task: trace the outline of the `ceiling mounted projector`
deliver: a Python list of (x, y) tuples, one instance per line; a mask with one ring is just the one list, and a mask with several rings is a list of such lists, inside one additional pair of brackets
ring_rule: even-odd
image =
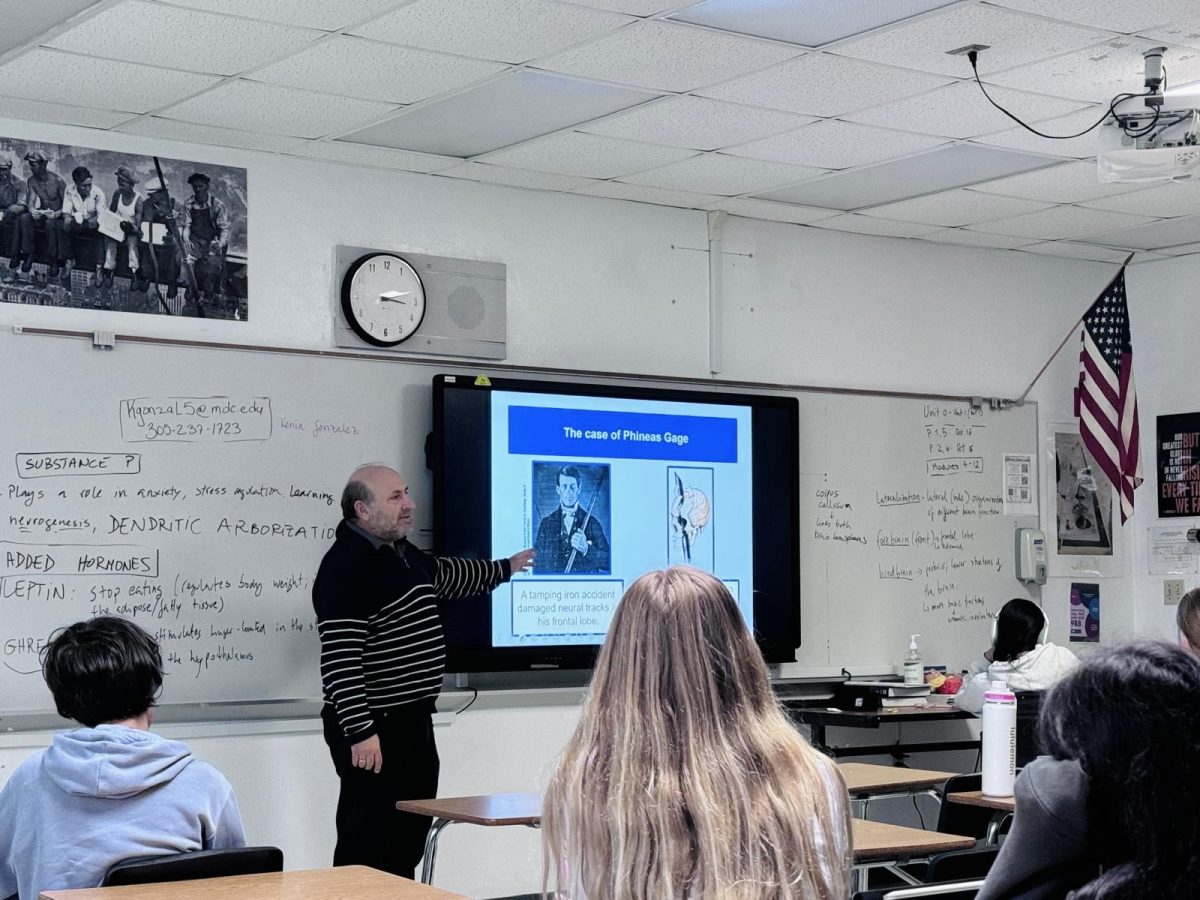
[(1164, 109), (1162, 56), (1166, 48), (1159, 47), (1145, 52), (1145, 92), (1137, 95), (1119, 95), (1110, 105), (1110, 115), (1100, 130), (1100, 149), (1097, 156), (1098, 181), (1106, 183), (1124, 183), (1178, 181), (1200, 175), (1200, 146), (1197, 135), (1200, 124), (1200, 110), (1188, 107)]

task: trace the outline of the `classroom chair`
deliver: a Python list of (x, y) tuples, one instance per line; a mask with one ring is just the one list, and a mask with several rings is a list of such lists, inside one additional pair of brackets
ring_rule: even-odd
[(991, 846), (979, 848), (943, 852), (932, 857), (929, 861), (925, 876), (922, 880), (929, 883), (951, 882), (985, 877), (994, 863), (999, 851), (998, 847)]
[(227, 876), (279, 872), (283, 870), (283, 852), (272, 845), (218, 850), (205, 850), (166, 855), (133, 857), (115, 863), (107, 870), (101, 887), (190, 880)]
[(889, 888), (878, 890), (861, 891), (854, 894), (851, 900), (916, 900), (927, 897), (937, 897), (943, 900), (973, 900), (984, 883), (983, 879), (973, 879), (965, 881), (961, 881), (911, 887)]
[(1040, 744), (1038, 739), (1037, 724), (1045, 691), (1019, 691), (1014, 693), (1017, 701), (1016, 744), (1016, 767), (1021, 768), (1033, 761), (1040, 753)]

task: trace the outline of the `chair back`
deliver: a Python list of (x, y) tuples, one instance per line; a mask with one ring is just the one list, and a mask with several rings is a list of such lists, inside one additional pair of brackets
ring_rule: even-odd
[(927, 897), (937, 897), (943, 900), (973, 900), (985, 882), (981, 879), (929, 885), (861, 891), (854, 894), (851, 900), (916, 900)]
[(954, 834), (979, 838), (985, 837), (992, 817), (992, 810), (981, 807), (947, 802), (945, 798), (949, 793), (976, 791), (982, 789), (982, 773), (971, 773), (952, 777), (946, 781), (942, 789), (942, 797), (936, 830), (941, 833)]
[(196, 851), (184, 853), (130, 858), (115, 863), (107, 870), (101, 887), (189, 880), (227, 876), (279, 872), (283, 870), (283, 852), (273, 845), (229, 849)]
[(1037, 725), (1043, 699), (1045, 695), (1045, 691), (1017, 691), (1015, 695), (1017, 703), (1016, 736), (1016, 767), (1022, 768), (1034, 760), (1041, 752), (1038, 738)]
[(930, 859), (924, 881), (932, 883), (982, 878), (988, 874), (999, 852), (999, 847), (990, 846), (972, 849), (949, 851), (937, 854)]

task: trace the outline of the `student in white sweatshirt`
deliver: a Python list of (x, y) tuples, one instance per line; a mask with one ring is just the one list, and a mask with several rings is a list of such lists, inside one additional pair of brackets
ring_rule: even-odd
[(1045, 691), (1079, 664), (1077, 657), (1069, 650), (1046, 641), (1047, 621), (1041, 608), (1027, 599), (1015, 598), (1005, 604), (997, 616), (992, 647), (970, 665), (968, 677), (956, 697), (956, 707), (978, 714), (982, 709), (984, 695), (992, 681), (1005, 681), (1011, 691)]

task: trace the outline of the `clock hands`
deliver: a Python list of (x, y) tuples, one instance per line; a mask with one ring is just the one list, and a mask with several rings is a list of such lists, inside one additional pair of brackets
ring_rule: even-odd
[(415, 292), (411, 291), (400, 292), (398, 291), (390, 291), (379, 294), (380, 301), (386, 301), (395, 302), (407, 305), (408, 301), (399, 298), (409, 296)]

